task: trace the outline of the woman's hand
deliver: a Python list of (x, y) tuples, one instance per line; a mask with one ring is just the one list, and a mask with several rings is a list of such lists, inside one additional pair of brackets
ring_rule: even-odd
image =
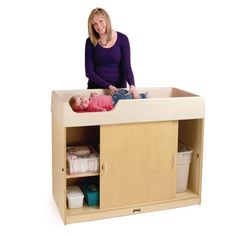
[(129, 94), (130, 93), (133, 95), (134, 99), (135, 99), (139, 98), (139, 95), (137, 91), (135, 86), (133, 85), (131, 85), (129, 90)]
[(110, 93), (113, 94), (116, 92), (117, 92), (118, 89), (114, 86), (110, 85), (109, 88)]

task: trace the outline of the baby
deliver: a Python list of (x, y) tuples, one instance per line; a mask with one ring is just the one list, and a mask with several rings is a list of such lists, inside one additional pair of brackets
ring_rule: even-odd
[[(89, 98), (79, 95), (74, 96), (70, 98), (69, 103), (73, 111), (78, 112), (85, 112), (85, 111), (89, 112), (108, 111), (112, 110), (114, 106), (119, 100), (124, 99), (133, 99), (133, 95), (126, 90), (124, 89), (120, 89), (112, 95), (97, 95), (96, 93), (92, 92)], [(148, 94), (149, 93), (143, 93), (139, 94), (140, 98), (147, 98)]]

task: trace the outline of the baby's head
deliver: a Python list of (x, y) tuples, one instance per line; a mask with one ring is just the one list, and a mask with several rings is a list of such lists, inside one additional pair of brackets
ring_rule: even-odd
[(80, 95), (76, 95), (76, 96), (71, 97), (69, 101), (69, 103), (73, 111), (77, 112), (81, 112), (86, 111), (89, 104), (89, 99), (85, 97)]

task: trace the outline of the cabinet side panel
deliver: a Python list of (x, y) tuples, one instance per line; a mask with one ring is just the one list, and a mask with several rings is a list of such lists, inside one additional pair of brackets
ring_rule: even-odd
[(64, 127), (52, 116), (52, 178), (53, 196), (58, 207), (60, 213), (64, 222), (65, 222), (66, 200), (65, 196), (66, 188), (66, 181), (65, 174), (66, 170), (65, 165), (65, 132), (66, 132)]

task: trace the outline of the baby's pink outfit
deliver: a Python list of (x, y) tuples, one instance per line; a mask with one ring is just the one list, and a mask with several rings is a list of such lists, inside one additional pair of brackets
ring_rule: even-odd
[(88, 112), (104, 111), (104, 110), (108, 111), (113, 109), (113, 105), (112, 96), (108, 95), (95, 95), (91, 97), (90, 97), (89, 101), (90, 101), (88, 106), (87, 109)]

